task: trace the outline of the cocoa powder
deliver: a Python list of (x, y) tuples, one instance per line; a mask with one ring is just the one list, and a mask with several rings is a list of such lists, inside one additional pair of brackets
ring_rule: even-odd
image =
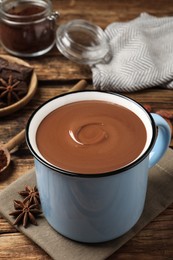
[(46, 10), (44, 6), (40, 6), (35, 4), (31, 5), (26, 3), (25, 5), (17, 6), (11, 8), (11, 9), (7, 10), (7, 14), (9, 14), (15, 17), (17, 23), (10, 22), (6, 22), (6, 20), (1, 19), (0, 24), (0, 38), (2, 45), (6, 49), (15, 53), (27, 55), (28, 54), (36, 53), (46, 49), (54, 43), (55, 37), (55, 20), (50, 20), (46, 18), (40, 19), (39, 21), (35, 20), (38, 15), (44, 14), (45, 10)]

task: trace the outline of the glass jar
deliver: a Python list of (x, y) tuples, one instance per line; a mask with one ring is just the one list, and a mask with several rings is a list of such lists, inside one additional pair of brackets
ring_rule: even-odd
[(52, 3), (48, 0), (1, 0), (0, 7), (0, 40), (1, 44), (6, 51), (13, 55), (24, 57), (32, 57), (41, 55), (49, 51), (53, 46), (55, 42), (56, 20), (60, 13), (52, 11)]
[(64, 24), (60, 25), (56, 33), (56, 45), (59, 50), (64, 56), (73, 61), (82, 64), (86, 64), (91, 66), (98, 63), (108, 63), (112, 56), (112, 54), (108, 40), (103, 30), (98, 26), (94, 24), (89, 21), (81, 19), (76, 19)]

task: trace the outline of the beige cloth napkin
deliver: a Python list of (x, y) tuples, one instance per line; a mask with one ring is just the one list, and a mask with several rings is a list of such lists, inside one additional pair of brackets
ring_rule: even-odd
[[(76, 260), (100, 260), (105, 259), (113, 253), (131, 238), (167, 207), (173, 202), (173, 151), (169, 148), (165, 155), (159, 163), (150, 170), (148, 188), (145, 206), (142, 216), (136, 225), (127, 233), (123, 236), (110, 242), (92, 245), (75, 242), (62, 236), (52, 229), (45, 219), (44, 217), (38, 219), (38, 226), (34, 226), (30, 225), (27, 229), (25, 229), (19, 225), (19, 230), (32, 240), (48, 253), (54, 260), (67, 260), (71, 259)], [(14, 220), (9, 214), (13, 209), (13, 199), (21, 199), (17, 192), (24, 189), (25, 185), (35, 185), (35, 174), (34, 169), (31, 170), (16, 181), (0, 192), (0, 212), (11, 224)]]

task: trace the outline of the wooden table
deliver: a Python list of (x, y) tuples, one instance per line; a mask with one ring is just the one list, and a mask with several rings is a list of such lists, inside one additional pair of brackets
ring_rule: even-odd
[[(24, 59), (34, 67), (39, 81), (38, 90), (32, 101), (21, 110), (9, 116), (0, 119), (0, 137), (2, 142), (6, 142), (26, 126), (27, 121), (33, 110), (45, 101), (54, 96), (68, 90), (77, 82), (82, 78), (87, 80), (89, 84), (89, 88), (92, 88), (91, 72), (88, 67), (76, 64), (68, 60), (59, 53), (55, 47), (47, 54), (38, 58)], [(59, 23), (70, 21), (72, 19), (81, 18), (89, 20), (99, 25), (104, 29), (108, 24), (114, 21), (127, 21), (136, 17), (142, 12), (146, 12), (160, 17), (166, 15), (171, 16), (173, 13), (173, 5), (172, 0), (119, 0), (95, 1), (91, 0), (83, 1), (68, 0), (64, 1), (53, 1), (54, 9), (59, 10), (61, 17)], [(155, 259), (159, 260), (164, 259), (173, 259), (173, 204), (172, 204), (132, 239), (118, 250), (110, 259)], [(19, 232), (4, 219), (0, 215), (0, 259), (10, 259), (17, 260), (24, 259), (37, 260), (41, 259), (47, 260), (51, 258), (41, 249), (29, 239)], [(24, 174), (25, 172), (33, 167), (33, 158), (26, 145), (22, 144), (19, 149), (12, 154), (12, 161), (9, 172), (6, 176), (0, 176), (0, 189), (2, 190), (15, 180)], [(164, 89), (153, 89), (144, 91), (132, 93), (128, 95), (143, 104), (150, 104), (155, 110), (164, 108), (173, 111), (173, 91)], [(0, 47), (0, 54), (6, 54), (6, 52)]]

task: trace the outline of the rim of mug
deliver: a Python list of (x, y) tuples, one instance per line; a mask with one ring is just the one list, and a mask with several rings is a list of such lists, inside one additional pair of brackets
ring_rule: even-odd
[[(60, 95), (55, 96), (52, 98), (48, 100), (36, 108), (29, 118), (26, 127), (26, 142), (29, 149), (32, 154), (38, 161), (46, 166), (52, 170), (53, 170), (59, 173), (76, 177), (87, 177), (91, 178), (104, 177), (111, 175), (120, 174), (118, 173), (124, 172), (132, 168), (138, 164), (146, 158), (155, 144), (157, 130), (155, 125), (154, 120), (149, 112), (138, 102), (134, 100), (134, 99), (118, 93), (102, 91), (103, 90), (80, 90), (82, 91), (77, 91), (64, 93)], [(42, 156), (41, 156), (37, 153), (33, 147), (31, 140), (30, 142), (29, 132), (32, 121), (34, 117), (41, 109), (54, 100), (61, 98), (68, 95), (71, 95), (79, 93), (87, 93), (85, 92), (91, 93), (91, 92), (107, 94), (113, 95), (127, 100), (128, 102), (132, 102), (140, 108), (147, 115), (151, 125), (152, 132), (152, 136), (149, 144), (145, 151), (143, 152), (144, 148), (139, 156), (139, 157), (130, 163), (120, 168), (111, 171), (100, 173), (94, 173), (96, 174), (88, 173), (80, 173), (62, 169), (61, 168), (50, 163)], [(38, 125), (39, 127), (39, 125), (42, 121), (49, 113), (48, 112), (43, 118)], [(76, 102), (81, 101), (79, 100), (77, 101), (73, 101)], [(92, 99), (95, 100), (100, 100), (98, 99)], [(107, 100), (102, 100), (105, 101)], [(53, 111), (52, 109), (51, 112)]]

